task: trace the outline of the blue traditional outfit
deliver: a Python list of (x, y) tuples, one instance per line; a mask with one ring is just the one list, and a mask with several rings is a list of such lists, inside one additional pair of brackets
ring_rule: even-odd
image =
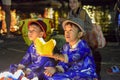
[[(39, 80), (43, 80), (43, 78), (44, 72), (43, 74), (44, 70), (44, 67), (53, 66), (51, 67), (55, 66), (55, 64), (54, 60), (47, 57), (43, 57), (36, 53), (36, 50), (33, 44), (32, 43), (28, 49), (27, 53), (26, 54), (23, 58), (19, 64), (24, 65), (26, 70), (28, 67), (31, 71), (31, 73), (26, 77), (30, 79), (31, 79), (36, 76), (40, 77), (39, 78)], [(12, 64), (10, 67), (10, 72), (15, 72), (17, 69), (18, 65), (16, 64)]]
[(57, 72), (51, 77), (46, 77), (47, 79), (45, 80), (93, 80), (93, 78), (97, 78), (97, 76), (95, 66), (94, 60), (92, 56), (91, 51), (87, 44), (85, 40), (79, 40), (73, 47), (72, 49), (68, 43), (66, 43), (63, 47), (62, 54), (67, 55), (68, 61), (69, 62), (59, 62), (57, 66), (55, 66), (59, 68), (63, 71), (61, 72)]

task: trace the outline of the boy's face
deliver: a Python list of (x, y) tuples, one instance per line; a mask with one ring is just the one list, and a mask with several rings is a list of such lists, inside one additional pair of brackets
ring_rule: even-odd
[(77, 27), (74, 26), (76, 25), (72, 25), (68, 24), (69, 25), (65, 25), (65, 32), (64, 33), (66, 41), (67, 42), (71, 43), (69, 44), (74, 44), (79, 40), (82, 35), (82, 33), (81, 35), (82, 31), (81, 33)]
[(34, 25), (30, 25), (28, 31), (28, 37), (31, 41), (35, 41), (36, 38), (41, 37), (43, 36), (44, 32), (42, 32), (38, 26)]

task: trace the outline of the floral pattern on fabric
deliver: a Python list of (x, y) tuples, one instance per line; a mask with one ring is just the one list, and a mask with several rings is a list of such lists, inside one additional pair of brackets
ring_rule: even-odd
[[(29, 48), (25, 55), (19, 64), (21, 64), (25, 66), (25, 68), (28, 68), (32, 70), (33, 71), (29, 74), (31, 75), (28, 75), (28, 79), (29, 77), (30, 79), (37, 75), (39, 77), (40, 77), (41, 80), (42, 80), (43, 76), (44, 76), (43, 71), (44, 73), (44, 67), (53, 66), (55, 66), (55, 64), (54, 60), (46, 57), (43, 57), (36, 53), (36, 50), (33, 44), (29, 47)], [(12, 64), (10, 67), (10, 72), (12, 72), (16, 71), (17, 67), (17, 65), (16, 64)]]
[(58, 66), (63, 66), (61, 67), (65, 70), (64, 71), (63, 73), (59, 73), (59, 72), (54, 74), (53, 76), (48, 78), (48, 80), (93, 80), (93, 78), (97, 78), (97, 75), (95, 69), (95, 65), (94, 60), (92, 56), (91, 51), (86, 42), (87, 41), (82, 40), (80, 41), (79, 42), (76, 48), (72, 49), (70, 48), (69, 44), (65, 44), (63, 47), (63, 51), (62, 52), (63, 54), (67, 54), (68, 58), (68, 63), (60, 62), (59, 61)]

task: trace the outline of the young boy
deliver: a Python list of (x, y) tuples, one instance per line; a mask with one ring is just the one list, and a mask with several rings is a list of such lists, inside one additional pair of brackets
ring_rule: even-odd
[(14, 73), (16, 71), (19, 69), (20, 69), (24, 70), (25, 74), (26, 77), (30, 80), (35, 77), (38, 77), (39, 79), (40, 80), (44, 80), (43, 76), (44, 68), (45, 67), (50, 66), (54, 66), (55, 64), (54, 65), (54, 60), (47, 57), (39, 56), (41, 55), (37, 54), (34, 42), (35, 42), (35, 41), (38, 37), (41, 38), (43, 37), (44, 39), (46, 36), (46, 27), (47, 27), (45, 23), (43, 21), (39, 20), (35, 21), (33, 21), (29, 22), (28, 27), (29, 28), (28, 31), (28, 36), (31, 41), (33, 41), (33, 42), (28, 49), (28, 52), (27, 50), (26, 54), (18, 65), (15, 64), (10, 66), (10, 72)]
[(82, 38), (84, 35), (84, 25), (83, 21), (77, 18), (74, 18), (70, 20), (65, 20), (63, 23), (64, 35), (67, 43), (63, 46), (62, 54), (57, 54), (53, 55), (53, 58), (55, 58), (61, 61), (56, 65), (58, 66), (54, 67), (45, 67), (46, 71), (45, 69), (44, 73), (46, 76), (46, 80), (97, 80), (97, 75), (95, 69), (95, 65), (93, 57), (91, 51), (86, 42), (87, 41), (82, 40)]

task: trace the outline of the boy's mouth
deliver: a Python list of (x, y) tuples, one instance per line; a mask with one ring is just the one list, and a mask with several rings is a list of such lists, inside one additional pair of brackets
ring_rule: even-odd
[(68, 36), (66, 36), (66, 38), (71, 38)]

